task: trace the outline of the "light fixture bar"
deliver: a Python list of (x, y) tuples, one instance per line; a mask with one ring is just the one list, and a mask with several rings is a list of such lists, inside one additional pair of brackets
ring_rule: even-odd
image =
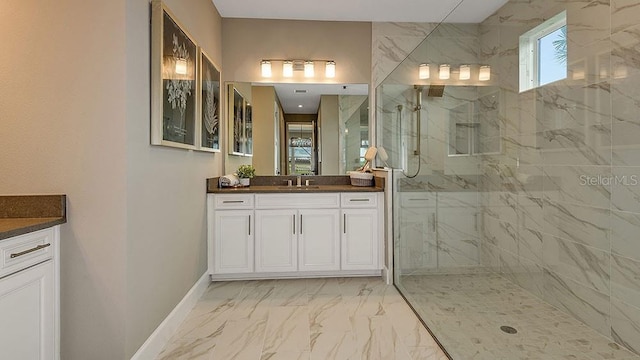
[[(260, 63), (260, 68), (262, 77), (269, 78), (273, 76), (272, 67), (273, 63), (282, 63), (282, 69), (281, 78), (293, 78), (296, 71), (304, 71), (304, 77), (311, 78), (315, 76), (315, 71), (314, 67), (315, 63), (324, 63), (325, 67), (324, 74), (327, 79), (335, 78), (336, 74), (336, 62), (333, 60), (323, 60), (315, 59), (309, 60), (287, 59), (263, 59)], [(275, 75), (280, 77), (280, 72)]]

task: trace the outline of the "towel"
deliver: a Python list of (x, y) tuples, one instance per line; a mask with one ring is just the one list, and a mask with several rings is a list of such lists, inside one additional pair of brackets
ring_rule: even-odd
[(238, 176), (234, 174), (226, 174), (228, 175), (221, 176), (219, 179), (219, 187), (229, 187), (238, 185), (240, 182)]

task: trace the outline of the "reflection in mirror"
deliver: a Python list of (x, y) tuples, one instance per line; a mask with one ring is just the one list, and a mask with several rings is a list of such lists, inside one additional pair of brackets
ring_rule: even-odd
[(291, 122), (286, 122), (286, 138), (288, 139), (287, 150), (287, 174), (302, 175), (316, 175), (316, 161), (315, 130), (315, 121), (305, 123)]
[[(364, 164), (364, 154), (369, 146), (369, 109), (368, 84), (343, 84), (239, 83), (235, 82), (235, 87), (250, 90), (251, 107), (246, 110), (251, 112), (252, 128), (247, 130), (252, 133), (252, 157), (242, 158), (231, 153), (226, 162), (226, 173), (234, 172), (240, 163), (251, 163), (256, 169), (256, 175), (287, 175), (291, 174), (312, 175), (332, 175), (345, 174), (349, 171), (357, 169)], [(227, 122), (232, 124), (233, 118), (229, 117)]]

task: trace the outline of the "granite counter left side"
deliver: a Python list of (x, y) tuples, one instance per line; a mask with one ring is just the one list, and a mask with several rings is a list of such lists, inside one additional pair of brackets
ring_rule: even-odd
[(8, 196), (0, 196), (0, 241), (5, 239), (51, 227), (60, 224), (66, 223), (66, 195), (12, 195)]

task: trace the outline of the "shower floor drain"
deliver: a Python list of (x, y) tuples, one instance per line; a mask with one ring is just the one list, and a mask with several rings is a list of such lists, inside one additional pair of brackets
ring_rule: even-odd
[(518, 331), (514, 328), (509, 326), (501, 326), (500, 329), (504, 332), (508, 334), (516, 334), (517, 332)]

